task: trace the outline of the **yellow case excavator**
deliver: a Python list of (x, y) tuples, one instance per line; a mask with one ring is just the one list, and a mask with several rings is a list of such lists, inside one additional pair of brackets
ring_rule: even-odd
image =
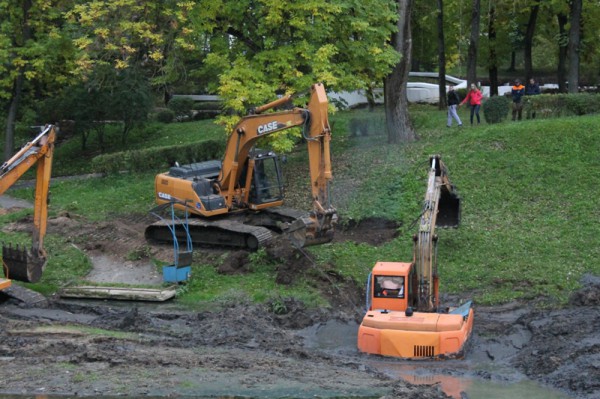
[[(200, 216), (188, 220), (189, 231), (195, 244), (218, 245), (256, 250), (270, 241), (278, 234), (285, 234), (297, 248), (332, 240), (334, 224), (337, 220), (337, 212), (330, 202), (329, 185), (332, 178), (330, 154), (331, 131), (328, 119), (328, 101), (323, 84), (313, 84), (307, 108), (298, 107), (281, 111), (267, 112), (290, 101), (291, 95), (285, 96), (267, 104), (253, 109), (234, 128), (228, 140), (222, 160), (215, 160), (180, 166), (171, 167), (169, 171), (155, 176), (155, 198), (158, 205), (172, 203), (179, 210), (186, 208), (190, 214)], [(257, 141), (264, 137), (294, 127), (301, 127), (308, 150), (312, 201), (312, 209), (309, 213), (282, 207), (284, 200), (284, 189), (279, 157), (273, 151), (256, 149)], [(147, 227), (145, 234), (149, 240), (172, 241), (172, 234), (164, 222), (159, 221)], [(183, 238), (184, 230), (180, 228), (178, 234)]]

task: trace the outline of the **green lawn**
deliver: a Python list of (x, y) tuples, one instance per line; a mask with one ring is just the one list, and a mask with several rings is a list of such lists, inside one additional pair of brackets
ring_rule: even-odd
[[(333, 200), (343, 222), (381, 216), (401, 223), (399, 238), (379, 247), (350, 243), (329, 244), (307, 249), (318, 262), (297, 284), (284, 287), (274, 283), (275, 268), (260, 253), (255, 258), (254, 273), (248, 276), (221, 276), (207, 263), (194, 264), (194, 279), (182, 292), (181, 301), (190, 302), (238, 299), (240, 291), (247, 300), (262, 301), (296, 296), (314, 305), (325, 304), (314, 284), (315, 278), (331, 269), (362, 284), (376, 260), (412, 261), (412, 236), (416, 229), (409, 226), (419, 215), (425, 189), (428, 157), (432, 154), (440, 154), (462, 199), (462, 222), (459, 228), (440, 231), (438, 256), (442, 291), (472, 296), (476, 303), (497, 303), (519, 298), (544, 298), (553, 303), (564, 303), (584, 273), (600, 274), (599, 247), (595, 244), (600, 231), (598, 203), (600, 193), (599, 152), (600, 115), (548, 120), (532, 120), (446, 129), (445, 112), (429, 106), (414, 106), (411, 112), (419, 140), (404, 145), (388, 145), (382, 131), (384, 115), (381, 110), (371, 113), (365, 110), (337, 113), (331, 117), (334, 135), (332, 143), (334, 181)], [(154, 172), (143, 174), (52, 183), (51, 215), (65, 210), (93, 220), (101, 220), (129, 213), (145, 213), (152, 205)], [(185, 143), (215, 137), (223, 132), (208, 121), (152, 126), (147, 135), (137, 134), (131, 148)], [(49, 267), (39, 289), (47, 292), (57, 285), (57, 269), (64, 280), (85, 272), (80, 255), (64, 250), (69, 247), (60, 237), (49, 237), (47, 245), (51, 256)], [(300, 144), (285, 166), (290, 201), (293, 206), (306, 207), (307, 173), (305, 149)], [(57, 150), (56, 164), (74, 158), (80, 143), (66, 143)], [(367, 136), (350, 135), (352, 120), (357, 118), (369, 120), (371, 130)], [(31, 189), (11, 190), (11, 195), (31, 199)], [(19, 216), (0, 216), (3, 224)], [(77, 161), (81, 172), (85, 171), (85, 161)], [(467, 109), (462, 109), (460, 117), (467, 121)], [(17, 239), (26, 242), (28, 236), (18, 235)], [(0, 239), (5, 240), (9, 234), (1, 233)]]

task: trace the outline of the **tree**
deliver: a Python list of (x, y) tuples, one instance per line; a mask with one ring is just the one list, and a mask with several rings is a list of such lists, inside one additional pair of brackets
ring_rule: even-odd
[(438, 37), (438, 44), (439, 74), (438, 78), (439, 92), (439, 109), (445, 109), (447, 105), (446, 90), (446, 68), (444, 30), (443, 4), (443, 0), (438, 0), (438, 15), (437, 19)]
[(568, 89), (569, 93), (577, 93), (579, 89), (579, 60), (580, 32), (580, 27), (582, 19), (582, 0), (571, 0), (570, 21), (570, 25), (568, 49), (569, 66), (568, 75), (569, 84), (568, 85)]
[[(344, 90), (367, 89), (375, 82), (380, 82), (398, 60), (398, 54), (388, 42), (397, 17), (393, 0), (335, 0), (324, 2), (320, 0), (296, 1), (283, 3), (278, 0), (246, 1), (219, 0), (208, 3), (199, 3), (193, 12), (194, 25), (206, 32), (210, 49), (203, 68), (220, 71), (218, 93), (224, 100), (224, 106), (231, 111), (219, 119), (229, 133), (241, 114), (251, 107), (273, 100), (276, 93), (292, 92), (302, 94), (315, 82), (322, 82), (328, 90)], [(278, 142), (270, 142), (276, 149), (286, 151), (293, 146), (295, 140), (289, 139), (290, 129), (283, 135), (269, 135), (269, 141), (274, 138)], [(307, 99), (300, 95), (296, 102), (301, 104)]]
[(557, 19), (559, 31), (558, 36), (558, 52), (557, 73), (557, 77), (559, 92), (567, 92), (566, 79), (566, 63), (568, 51), (568, 35), (566, 30), (566, 26), (568, 22), (568, 17), (563, 13), (559, 12), (557, 15)]
[(407, 88), (408, 75), (410, 70), (412, 46), (411, 29), (411, 24), (412, 0), (397, 0), (398, 19), (397, 22), (397, 30), (392, 36), (391, 45), (403, 56), (385, 79), (384, 88), (386, 119), (386, 123), (389, 143), (398, 143), (404, 141), (411, 141), (415, 139), (415, 132), (410, 120), (408, 109)]
[(496, 50), (496, 5), (490, 2), (488, 16), (488, 32), (489, 46), (488, 69), (490, 84), (490, 96), (498, 95), (498, 60)]
[(470, 22), (471, 29), (467, 59), (467, 80), (469, 85), (473, 83), (477, 84), (477, 56), (480, 27), (480, 0), (473, 0), (472, 3), (471, 24)]
[(528, 80), (533, 77), (532, 55), (533, 39), (534, 36), (537, 18), (540, 6), (539, 1), (535, 1), (533, 5), (530, 8), (530, 13), (526, 29), (524, 44), (524, 52), (525, 74), (525, 78), (528, 82)]
[[(0, 100), (6, 111), (6, 121), (4, 153), (5, 159), (13, 154), (16, 127), (23, 107), (31, 107), (33, 102), (57, 93), (60, 89), (71, 77), (69, 73), (73, 65), (73, 46), (64, 30), (62, 17), (64, 9), (70, 7), (70, 1), (44, 0), (5, 0), (0, 3), (0, 19), (2, 23), (0, 27)], [(37, 124), (55, 121), (36, 121)]]

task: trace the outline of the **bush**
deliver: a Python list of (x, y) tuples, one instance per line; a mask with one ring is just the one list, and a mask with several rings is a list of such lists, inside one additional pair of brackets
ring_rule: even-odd
[(491, 124), (500, 122), (506, 118), (509, 112), (510, 100), (507, 96), (492, 96), (483, 103), (483, 109), (484, 117), (487, 123)]
[(171, 99), (168, 104), (168, 108), (174, 112), (176, 118), (181, 119), (191, 118), (192, 114), (192, 111), (194, 107), (194, 102), (191, 98), (185, 97), (176, 97)]
[(168, 109), (166, 109), (159, 111), (156, 115), (156, 119), (158, 122), (165, 123), (170, 123), (174, 120), (175, 116), (175, 114), (172, 110)]
[(122, 171), (139, 172), (166, 169), (177, 162), (182, 164), (202, 161), (220, 158), (225, 150), (225, 141), (209, 140), (198, 143), (164, 147), (157, 147), (100, 155), (92, 159), (92, 172), (108, 174), (117, 173)]
[(588, 93), (562, 94), (545, 94), (533, 96), (524, 96), (524, 109), (529, 116), (534, 111), (537, 117), (545, 118), (567, 116), (578, 116), (600, 112), (600, 95)]

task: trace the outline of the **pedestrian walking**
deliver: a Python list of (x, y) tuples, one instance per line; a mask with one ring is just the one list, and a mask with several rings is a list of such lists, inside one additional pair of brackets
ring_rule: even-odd
[(457, 109), (459, 102), (460, 104), (460, 99), (458, 93), (454, 90), (454, 86), (450, 85), (447, 97), (448, 110), (447, 119), (447, 127), (452, 127), (452, 120), (455, 119), (459, 127), (463, 126), (460, 118), (457, 113)]
[(481, 101), (483, 96), (481, 92), (474, 83), (472, 83), (466, 97), (460, 104), (460, 105), (464, 104), (468, 102), (471, 105), (470, 122), (473, 126), (474, 116), (475, 114), (477, 119), (477, 124), (480, 124), (480, 117), (479, 112), (481, 105)]
[(512, 102), (512, 120), (515, 121), (518, 116), (518, 120), (522, 120), (522, 113), (523, 105), (522, 98), (525, 93), (525, 87), (521, 83), (520, 79), (516, 79), (513, 86), (511, 90)]
[[(531, 78), (525, 87), (525, 95), (528, 96), (538, 95), (541, 93), (539, 85), (535, 80), (534, 78)], [(535, 109), (531, 109), (531, 119), (535, 119), (536, 114)]]

